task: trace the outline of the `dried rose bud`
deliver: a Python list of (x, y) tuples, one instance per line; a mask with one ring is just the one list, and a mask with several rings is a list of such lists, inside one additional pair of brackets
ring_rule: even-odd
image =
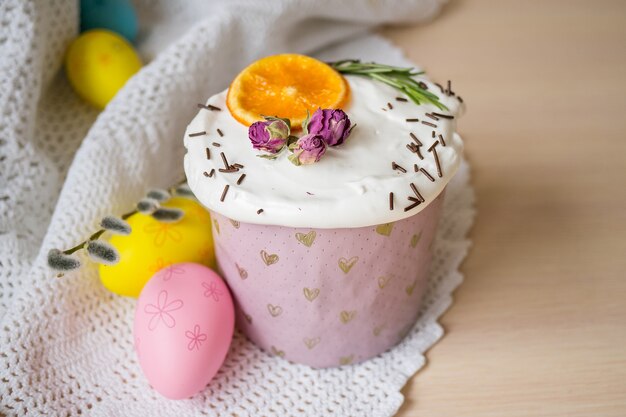
[(345, 112), (339, 109), (318, 109), (311, 117), (307, 126), (308, 133), (311, 133), (321, 135), (328, 146), (336, 146), (341, 144), (344, 142), (351, 132), (351, 124), (350, 120)]
[(290, 134), (290, 126), (283, 119), (273, 118), (266, 118), (266, 121), (261, 121), (253, 123), (249, 128), (248, 135), (252, 144), (255, 149), (264, 151), (273, 154), (280, 152), (284, 147)]
[(292, 149), (293, 154), (289, 156), (289, 160), (296, 165), (308, 165), (319, 161), (326, 151), (326, 143), (321, 135), (313, 134), (308, 134), (299, 138), (295, 144), (294, 148)]

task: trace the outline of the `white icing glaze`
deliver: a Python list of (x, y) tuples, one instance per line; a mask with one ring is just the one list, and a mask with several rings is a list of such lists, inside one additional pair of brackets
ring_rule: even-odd
[[(184, 140), (187, 149), (184, 166), (190, 188), (201, 202), (208, 208), (232, 219), (250, 223), (319, 228), (347, 228), (368, 226), (396, 221), (416, 214), (437, 197), (456, 172), (461, 161), (463, 146), (461, 138), (455, 133), (456, 119), (464, 108), (455, 97), (442, 94), (436, 86), (424, 79), (430, 90), (436, 92), (450, 111), (439, 111), (432, 105), (416, 106), (413, 102), (397, 102), (395, 98), (403, 95), (385, 84), (350, 75), (351, 101), (344, 110), (357, 126), (344, 144), (329, 149), (318, 163), (298, 167), (288, 161), (286, 150), (274, 161), (256, 157), (260, 153), (253, 149), (248, 138), (247, 127), (236, 121), (230, 114), (225, 104), (226, 91), (211, 97), (207, 103), (219, 107), (222, 111), (200, 110), (187, 128)], [(412, 204), (406, 197), (415, 196), (410, 187), (410, 183), (414, 184), (426, 201), (406, 213), (403, 208)], [(234, 173), (219, 173), (218, 168), (224, 168), (219, 152), (224, 152), (230, 164), (239, 163), (245, 167)], [(427, 149), (438, 139), (439, 134), (443, 135), (446, 145), (436, 147), (443, 175), (438, 177), (434, 154)], [(421, 148), (423, 160), (405, 147), (412, 141), (409, 135), (412, 131), (423, 144)], [(455, 119), (430, 119), (424, 114), (431, 111), (455, 115)], [(430, 173), (436, 180), (432, 182), (422, 172), (414, 172), (414, 163)], [(406, 169), (406, 173), (391, 169), (392, 161)], [(389, 192), (394, 192), (394, 211), (389, 208)], [(219, 200), (226, 184), (231, 185), (223, 202)], [(434, 129), (420, 121), (434, 122), (438, 127)], [(216, 173), (211, 179), (205, 176), (213, 167)], [(235, 185), (242, 173), (247, 175), (240, 185)], [(190, 137), (193, 133), (207, 131), (206, 135)], [(418, 118), (420, 122), (407, 122), (406, 118)], [(210, 161), (206, 156), (206, 147), (212, 152)], [(387, 109), (387, 102), (392, 103), (393, 109)], [(218, 135), (217, 128), (223, 132), (224, 138)], [(219, 142), (220, 147), (213, 146), (212, 142)], [(431, 138), (435, 129), (437, 138)]]

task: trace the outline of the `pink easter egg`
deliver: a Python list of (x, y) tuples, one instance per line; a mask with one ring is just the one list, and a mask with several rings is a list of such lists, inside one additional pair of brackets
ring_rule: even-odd
[(203, 389), (215, 375), (225, 359), (232, 339), (234, 328), (234, 310), (232, 298), (226, 285), (217, 273), (203, 265), (192, 263), (180, 263), (171, 265), (157, 272), (144, 287), (138, 299), (134, 324), (135, 347), (140, 364), (149, 383), (162, 395), (171, 399), (181, 399), (190, 397)]

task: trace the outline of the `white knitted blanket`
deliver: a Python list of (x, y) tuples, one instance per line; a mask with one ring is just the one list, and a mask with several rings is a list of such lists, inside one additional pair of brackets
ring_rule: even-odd
[(312, 53), (325, 58), (355, 57), (407, 65), (399, 51), (380, 38), (365, 34), (369, 27), (386, 22), (415, 22), (433, 17), (439, 9), (439, 0), (356, 0), (192, 1), (144, 0), (136, 1), (142, 32), (139, 49), (147, 64), (119, 93), (103, 112), (95, 111), (75, 96), (61, 70), (64, 51), (78, 31), (77, 0), (4, 0), (0, 6), (0, 415), (181, 416), (391, 416), (402, 403), (401, 386), (425, 363), (423, 354), (443, 333), (436, 320), (451, 302), (450, 293), (463, 280), (457, 269), (470, 244), (465, 236), (473, 220), (473, 196), (466, 164), (448, 188), (444, 215), (437, 241), (433, 277), (418, 324), (408, 337), (391, 351), (365, 363), (340, 369), (314, 370), (267, 355), (237, 334), (224, 366), (206, 390), (191, 399), (182, 401), (165, 400), (149, 387), (136, 361), (131, 333), (135, 301), (109, 293), (100, 284), (95, 267), (89, 265), (60, 279), (45, 268), (45, 256), (51, 247), (66, 248), (87, 237), (104, 214), (126, 212), (149, 187), (166, 187), (182, 176), (182, 131), (197, 109), (195, 105), (226, 86), (230, 78), (251, 61), (266, 54), (286, 51)]

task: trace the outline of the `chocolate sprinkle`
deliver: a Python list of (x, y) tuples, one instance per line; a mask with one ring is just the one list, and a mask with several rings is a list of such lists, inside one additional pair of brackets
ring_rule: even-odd
[(239, 171), (239, 169), (233, 166), (232, 166), (228, 168), (222, 168), (218, 169), (219, 172), (226, 173), (234, 173)]
[(411, 138), (415, 141), (418, 146), (423, 146), (423, 144), (421, 142), (413, 132), (411, 132), (410, 135)]
[(404, 208), (405, 213), (406, 212), (416, 207), (420, 204), (422, 203), (420, 202), (416, 202)]
[(242, 164), (236, 163), (231, 165), (233, 166), (232, 167), (238, 168), (240, 169), (245, 167)]
[(436, 149), (436, 147), (439, 143), (439, 141), (436, 141), (428, 150), (433, 153), (434, 158), (436, 163), (438, 175), (441, 179), (442, 175), (442, 171), (440, 163)]
[(454, 119), (454, 116), (452, 115), (448, 115), (435, 112), (432, 112), (432, 114), (438, 117), (444, 118), (447, 119)]
[(257, 209), (257, 214), (261, 214), (264, 210), (262, 208), (258, 210)]
[(437, 121), (440, 119), (433, 114), (427, 113), (425, 115), (430, 118)]
[(208, 176), (211, 177), (213, 177), (215, 173), (215, 169), (214, 168), (212, 169), (211, 170)]
[(447, 83), (447, 90), (446, 90), (448, 95), (450, 95), (452, 93), (451, 86), (451, 80), (448, 80)]
[(225, 168), (230, 168), (230, 166), (225, 156), (224, 152), (220, 152), (220, 155), (221, 157)]
[(216, 147), (221, 147), (221, 144), (216, 142), (212, 142), (212, 145)]
[(419, 192), (416, 186), (412, 183), (410, 183), (410, 186), (413, 191), (417, 197), (421, 202), (424, 202), (425, 200)]
[(439, 139), (443, 147), (444, 146), (445, 148), (446, 144), (442, 134), (439, 134)]
[(406, 122), (419, 122), (419, 119), (417, 118), (408, 118), (404, 120), (406, 120)]
[(203, 132), (190, 133), (188, 136), (190, 137), (194, 137), (206, 135), (206, 131), (201, 131)]
[(243, 181), (246, 176), (246, 174), (242, 174), (238, 179), (236, 183), (238, 185), (240, 185)]
[(422, 121), (421, 123), (425, 125), (432, 126), (430, 127), (437, 128), (437, 125), (427, 121)]
[(414, 164), (414, 171), (417, 172), (419, 171), (419, 168), (417, 164)]
[(425, 90), (428, 90), (428, 88), (427, 84), (424, 84), (426, 83), (419, 81), (421, 82), (418, 82), (419, 87)]
[(229, 185), (227, 183), (224, 188), (222, 194), (220, 198), (220, 201), (223, 202), (227, 193), (229, 189)]
[(457, 96), (457, 100), (458, 99), (460, 103), (463, 103), (463, 98), (462, 100), (461, 96)]
[(432, 182), (436, 181), (435, 180), (435, 178), (431, 176), (431, 174), (427, 172), (424, 168), (420, 168), (420, 171)]
[(420, 159), (424, 159), (421, 153), (420, 148), (419, 146), (413, 143), (409, 143), (411, 144), (407, 144), (406, 146), (412, 153), (416, 153)]
[(391, 162), (393, 163), (391, 165), (393, 170), (398, 170), (402, 172), (402, 173), (406, 173), (407, 171), (406, 169), (399, 165), (395, 162)]
[(206, 157), (207, 159), (211, 159), (211, 152), (209, 148), (207, 146), (206, 151)]
[(203, 174), (205, 177), (209, 177), (209, 172), (208, 174), (205, 170), (203, 173)]
[(216, 111), (221, 111), (221, 108), (211, 105), (197, 104), (198, 108), (207, 109), (207, 110)]
[(432, 138), (435, 138), (436, 134), (435, 130), (433, 130), (432, 133)]
[(223, 137), (224, 135), (222, 131), (220, 130), (222, 129), (217, 128), (217, 132), (220, 137)]
[(393, 108), (392, 104), (389, 102), (387, 102), (387, 105), (390, 110), (394, 109)]
[(395, 97), (396, 101), (403, 102), (408, 102), (408, 100), (406, 98), (402, 97), (396, 97), (396, 99)]
[(394, 210), (394, 196), (393, 192), (390, 192), (389, 195), (389, 208), (390, 210)]
[(434, 83), (441, 91), (441, 93), (445, 93), (445, 91), (442, 85), (438, 83)]

